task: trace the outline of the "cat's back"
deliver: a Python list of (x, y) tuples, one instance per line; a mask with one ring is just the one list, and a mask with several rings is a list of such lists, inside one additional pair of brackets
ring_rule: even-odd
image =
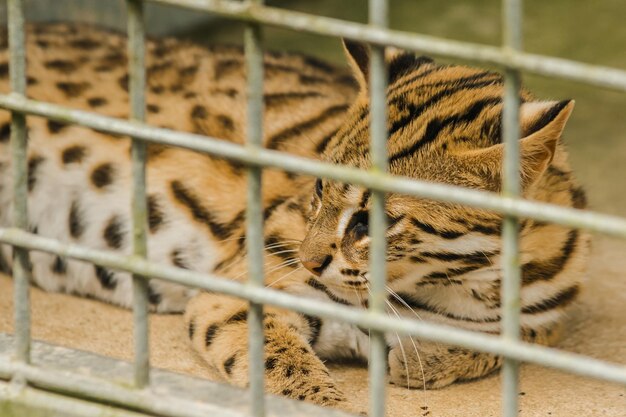
[[(159, 38), (146, 41), (146, 120), (151, 124), (183, 131), (203, 134), (242, 143), (245, 137), (244, 124), (246, 106), (244, 57), (242, 48), (235, 46), (208, 47), (172, 38)], [(129, 113), (129, 87), (127, 41), (124, 35), (111, 31), (86, 25), (61, 23), (27, 25), (27, 94), (30, 98), (69, 106), (115, 117), (127, 118)], [(353, 78), (344, 70), (303, 55), (284, 53), (269, 53), (264, 56), (265, 70), (264, 94), (266, 139), (268, 148), (294, 148), (287, 143), (316, 119), (318, 130), (328, 136), (335, 127), (324, 124), (345, 111), (356, 93)], [(4, 31), (0, 36), (0, 92), (9, 92), (7, 35)], [(6, 114), (1, 117), (5, 123)]]
[[(74, 125), (67, 125), (28, 115), (28, 200), (31, 230), (41, 235), (98, 249), (130, 252), (130, 193), (131, 187), (130, 140)], [(148, 150), (147, 177), (150, 258), (168, 264), (201, 271), (212, 271), (221, 260), (239, 253), (243, 247), (246, 177), (244, 167), (236, 163), (182, 149), (151, 145)], [(245, 60), (242, 48), (229, 46), (207, 47), (169, 38), (146, 41), (146, 122), (152, 125), (215, 137), (241, 144), (245, 141), (246, 87)], [(129, 87), (127, 41), (124, 35), (88, 26), (71, 24), (40, 24), (27, 26), (27, 94), (29, 98), (121, 118), (129, 117)], [(309, 157), (317, 157), (340, 126), (356, 91), (353, 79), (346, 71), (306, 56), (286, 53), (265, 53), (264, 58), (264, 139), (266, 147)], [(126, 274), (43, 254), (32, 254), (33, 274), (36, 283), (47, 290), (79, 293), (129, 306), (130, 280)], [(0, 225), (10, 225), (11, 200), (10, 112), (0, 110)], [(267, 171), (264, 177), (263, 198), (266, 209), (297, 194), (304, 179), (276, 171)], [(186, 289), (155, 282), (151, 290), (153, 305), (161, 311), (181, 310), (188, 295)], [(6, 32), (0, 34), (0, 93), (9, 92), (7, 39)], [(11, 258), (8, 245), (0, 249), (7, 263)], [(300, 232), (298, 225), (289, 225), (293, 233)]]

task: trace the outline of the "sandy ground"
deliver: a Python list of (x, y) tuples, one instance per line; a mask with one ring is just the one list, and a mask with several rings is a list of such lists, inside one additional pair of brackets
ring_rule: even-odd
[[(578, 307), (571, 314), (569, 332), (559, 347), (567, 350), (626, 365), (626, 275), (623, 271), (626, 243), (598, 237), (594, 243), (594, 254), (591, 264), (588, 283)], [(100, 302), (59, 294), (49, 294), (33, 287), (32, 292), (33, 337), (39, 340), (126, 360), (132, 356), (132, 318), (130, 312)], [(590, 380), (531, 365), (523, 365), (522, 370), (520, 404), (520, 416), (626, 416), (626, 388), (613, 384)], [(455, 385), (438, 391), (411, 390), (390, 386), (388, 393), (388, 415), (400, 417), (419, 416), (445, 416), (484, 417), (500, 415), (500, 378), (495, 375), (479, 381)], [(153, 315), (151, 319), (151, 358), (154, 366), (177, 372), (215, 379), (215, 375), (205, 368), (187, 344), (181, 317), (177, 315)], [(331, 372), (353, 403), (356, 412), (367, 408), (367, 371), (361, 364), (346, 365), (331, 365)], [(0, 279), (0, 332), (12, 332), (12, 281), (3, 275)]]

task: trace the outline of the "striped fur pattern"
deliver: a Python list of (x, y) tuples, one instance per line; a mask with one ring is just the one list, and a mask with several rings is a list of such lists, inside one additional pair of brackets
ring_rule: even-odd
[[(494, 334), (500, 332), (501, 216), (482, 210), (390, 193), (385, 204), (388, 217), (388, 313)], [(497, 74), (469, 67), (435, 64), (432, 60), (399, 51), (388, 52), (389, 156), (392, 174), (495, 192), (500, 191), (503, 149), (501, 144), (502, 78)], [(266, 285), (295, 295), (364, 308), (368, 299), (368, 214), (370, 193), (353, 185), (265, 170), (263, 180)], [(30, 229), (40, 235), (122, 253), (130, 252), (130, 140), (83, 128), (28, 117), (28, 176)], [(245, 170), (238, 164), (180, 149), (151, 145), (148, 162), (149, 259), (184, 269), (217, 273), (235, 281), (247, 279), (245, 240)], [(299, 54), (269, 54), (265, 55), (264, 144), (268, 148), (365, 169), (369, 167), (368, 49), (360, 44), (345, 43), (352, 74)], [(172, 39), (155, 39), (148, 42), (147, 120), (154, 125), (218, 137), (243, 144), (245, 120), (245, 78), (241, 49), (228, 47), (206, 48)], [(80, 25), (54, 24), (28, 27), (28, 96), (117, 117), (128, 117), (128, 82), (124, 36)], [(322, 360), (348, 358), (367, 359), (370, 345), (367, 331), (346, 324), (269, 307), (264, 310), (267, 391), (324, 405), (342, 405), (346, 400), (330, 376)], [(544, 344), (554, 344), (567, 309), (579, 295), (590, 239), (584, 232), (524, 219), (521, 224), (522, 300), (523, 339)], [(247, 303), (154, 280), (150, 284), (150, 302), (154, 312), (184, 312), (190, 342), (203, 359), (233, 385), (247, 386)], [(584, 192), (575, 182), (560, 138), (574, 102), (543, 102), (522, 91), (522, 179), (525, 198), (584, 209)], [(490, 374), (500, 366), (501, 358), (388, 333), (390, 382), (412, 388), (437, 388)], [(33, 283), (49, 291), (66, 292), (96, 298), (128, 308), (131, 304), (130, 277), (125, 273), (45, 254), (32, 253)], [(0, 225), (10, 224), (11, 159), (8, 148), (10, 114), (0, 112)], [(6, 35), (0, 35), (0, 90), (8, 91)], [(8, 246), (0, 246), (0, 267), (10, 271), (12, 253)]]

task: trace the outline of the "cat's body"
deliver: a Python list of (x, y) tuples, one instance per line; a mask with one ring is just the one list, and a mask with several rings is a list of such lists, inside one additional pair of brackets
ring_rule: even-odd
[[(480, 210), (390, 194), (387, 204), (389, 219), (389, 313), (492, 333), (500, 330), (500, 216)], [(426, 59), (396, 52), (390, 59), (389, 126), (390, 171), (394, 174), (494, 191), (499, 191), (501, 151), (499, 141), (502, 83), (499, 75), (459, 66), (440, 67)], [(357, 187), (266, 170), (263, 182), (267, 285), (295, 294), (355, 306), (367, 305), (367, 224), (368, 192)], [(75, 126), (66, 126), (29, 116), (29, 217), (32, 229), (41, 235), (102, 249), (130, 252), (130, 174), (129, 141)], [(245, 281), (245, 170), (239, 165), (184, 150), (151, 146), (148, 159), (149, 259), (159, 262)], [(264, 133), (266, 147), (363, 168), (368, 168), (367, 51), (349, 43), (347, 50), (361, 88), (361, 94), (348, 73), (300, 55), (266, 54), (265, 106)], [(147, 121), (158, 126), (210, 135), (243, 144), (245, 120), (245, 81), (242, 52), (237, 48), (208, 49), (169, 39), (148, 43)], [(28, 28), (28, 96), (119, 117), (128, 117), (125, 37), (81, 26), (43, 25)], [(319, 358), (368, 357), (368, 333), (352, 326), (266, 308), (266, 364), (268, 391), (330, 405), (343, 400)], [(577, 296), (589, 245), (585, 233), (531, 221), (522, 222), (522, 322), (524, 339), (549, 344), (566, 308)], [(247, 384), (246, 303), (215, 294), (203, 293), (152, 280), (150, 298), (154, 311), (182, 311), (192, 295), (185, 314), (190, 338), (197, 351), (228, 380), (239, 385)], [(566, 154), (558, 140), (573, 105), (569, 102), (532, 102), (525, 92), (522, 112), (523, 191), (526, 198), (582, 208), (585, 197), (572, 178)], [(391, 381), (413, 387), (441, 387), (457, 380), (477, 378), (499, 368), (500, 358), (456, 348), (447, 348), (390, 334), (388, 338)], [(49, 291), (63, 291), (90, 296), (127, 307), (131, 304), (130, 275), (40, 253), (31, 253), (34, 283)], [(0, 226), (11, 224), (9, 113), (0, 112)], [(0, 73), (0, 92), (8, 91), (7, 73)], [(10, 266), (10, 249), (2, 246), (3, 263)], [(1, 50), (0, 65), (6, 69), (7, 51)]]

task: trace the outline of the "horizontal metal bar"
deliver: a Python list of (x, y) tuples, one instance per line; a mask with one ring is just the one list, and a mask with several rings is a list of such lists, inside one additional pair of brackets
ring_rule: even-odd
[(443, 39), (431, 36), (376, 27), (364, 24), (270, 7), (258, 6), (245, 2), (218, 0), (148, 0), (148, 1), (217, 14), (229, 18), (265, 24), (310, 33), (347, 38), (382, 46), (391, 46), (432, 55), (457, 58), (469, 61), (485, 63), (551, 77), (557, 77), (626, 92), (626, 71), (608, 67), (587, 64), (565, 59), (513, 51), (505, 51), (498, 47)]
[[(151, 372), (151, 388), (139, 389), (128, 384), (133, 374), (133, 367), (131, 363), (92, 353), (35, 341), (32, 349), (33, 367), (15, 367), (10, 365), (10, 353), (16, 338), (0, 332), (0, 416), (5, 417), (6, 405), (2, 403), (2, 379), (20, 381), (11, 387), (15, 395), (8, 398), (8, 406), (25, 398), (22, 388), (25, 382), (39, 389), (62, 394), (79, 399), (78, 404), (88, 399), (101, 409), (99, 416), (125, 416), (125, 413), (112, 413), (121, 409), (139, 411), (153, 415), (177, 417), (250, 417), (250, 391), (226, 384), (155, 368)], [(268, 417), (300, 417), (318, 415), (329, 417), (350, 417), (347, 413), (277, 396), (266, 396)], [(91, 414), (79, 412), (80, 408), (53, 415), (60, 417), (67, 417), (75, 415), (86, 416)], [(41, 406), (54, 408), (56, 404), (48, 403)], [(19, 417), (34, 415), (31, 413), (19, 413)], [(110, 410), (111, 404), (118, 408)]]
[(64, 257), (81, 260), (105, 267), (126, 271), (143, 276), (162, 279), (172, 282), (216, 292), (260, 303), (272, 305), (311, 315), (347, 322), (365, 328), (381, 331), (398, 333), (416, 336), (420, 338), (459, 346), (474, 350), (500, 355), (577, 374), (619, 383), (626, 385), (626, 366), (527, 343), (513, 343), (498, 337), (427, 322), (389, 317), (380, 313), (365, 313), (362, 309), (352, 308), (328, 302), (324, 302), (292, 295), (267, 288), (243, 284), (211, 274), (204, 274), (152, 262), (133, 256), (120, 255), (113, 252), (96, 250), (77, 245), (63, 243), (16, 229), (0, 228), (0, 242), (16, 246), (58, 255)]
[[(216, 408), (207, 403), (202, 405), (196, 401), (186, 401), (169, 396), (165, 397), (149, 389), (136, 389), (102, 379), (90, 377), (73, 372), (46, 369), (31, 365), (0, 361), (0, 376), (7, 378), (17, 375), (38, 387), (49, 388), (67, 395), (104, 402), (134, 410), (146, 412), (166, 417), (203, 417), (214, 415)], [(226, 409), (219, 408), (220, 416), (231, 417), (244, 417), (242, 413), (228, 413)]]
[(0, 414), (4, 417), (44, 416), (49, 417), (101, 417), (105, 416), (126, 417), (145, 417), (145, 414), (141, 414), (106, 405), (90, 402), (29, 387), (24, 387), (17, 389), (9, 383), (0, 382)]
[(118, 119), (47, 103), (39, 102), (12, 95), (0, 95), (0, 108), (41, 116), (64, 123), (78, 124), (106, 132), (129, 136), (149, 142), (165, 144), (190, 149), (241, 162), (248, 165), (278, 168), (290, 172), (322, 177), (358, 185), (375, 190), (415, 196), (468, 205), (501, 213), (599, 232), (611, 236), (626, 239), (626, 220), (619, 217), (509, 197), (503, 197), (493, 193), (434, 183), (430, 183), (382, 173), (370, 173), (353, 168), (325, 163), (276, 151), (261, 149), (251, 152), (244, 147), (230, 142), (210, 137), (158, 128), (145, 124)]

